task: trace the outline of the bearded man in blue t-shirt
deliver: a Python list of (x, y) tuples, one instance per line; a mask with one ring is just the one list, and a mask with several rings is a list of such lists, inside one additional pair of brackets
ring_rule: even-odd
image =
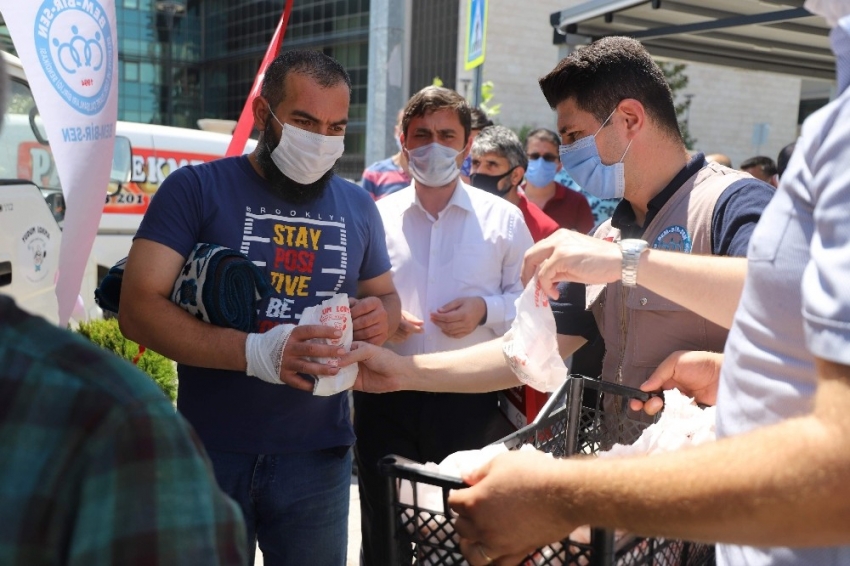
[[(372, 198), (361, 188), (335, 175), (332, 168), (341, 155), (349, 108), (350, 80), (344, 69), (331, 58), (314, 51), (289, 51), (278, 56), (265, 72), (261, 94), (252, 101), (255, 126), (262, 133), (254, 153), (178, 169), (167, 178), (153, 199), (135, 238), (124, 274), (120, 318), (124, 335), (177, 361), (179, 376), (178, 410), (193, 424), (208, 451), (220, 486), (240, 504), (247, 526), (249, 547), (257, 540), (267, 565), (345, 564), (353, 434), (346, 395), (312, 396), (314, 376), (336, 375), (338, 368), (312, 360), (340, 356), (339, 348), (310, 340), (335, 337), (333, 327), (297, 326), (302, 311), (340, 292), (355, 298), (351, 310), (355, 338), (379, 344), (395, 331), (400, 317), (400, 301), (393, 285), (382, 223)], [(201, 322), (170, 301), (172, 287), (193, 246), (199, 242), (217, 244), (241, 251), (264, 271), (275, 292), (259, 303), (260, 332), (250, 334)]]

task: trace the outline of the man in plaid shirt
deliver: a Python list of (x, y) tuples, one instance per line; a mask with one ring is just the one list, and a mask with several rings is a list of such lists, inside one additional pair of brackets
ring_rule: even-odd
[(245, 527), (238, 506), (220, 491), (200, 443), (194, 432), (152, 380), (122, 360), (79, 337), (20, 310), (10, 298), (0, 295), (0, 544), (0, 564), (29, 566), (45, 564), (89, 565), (103, 564), (138, 565), (243, 565), (247, 563)]

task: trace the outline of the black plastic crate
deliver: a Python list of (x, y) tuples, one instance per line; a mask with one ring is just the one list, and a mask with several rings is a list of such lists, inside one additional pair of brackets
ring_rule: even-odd
[[(647, 394), (632, 388), (579, 376), (571, 376), (534, 423), (500, 440), (513, 450), (527, 444), (560, 458), (578, 454), (593, 454), (608, 449), (615, 444), (632, 444), (652, 421), (635, 420), (629, 417), (628, 402), (631, 398), (647, 399)], [(394, 565), (451, 566), (467, 564), (460, 553), (452, 521), (443, 512), (427, 509), (419, 500), (417, 485), (426, 484), (442, 488), (442, 508), (448, 510), (447, 498), (450, 489), (463, 489), (465, 485), (457, 479), (422, 470), (412, 461), (396, 456), (388, 456), (380, 462), (381, 473), (387, 476), (392, 505), (389, 511), (394, 532), (390, 542)], [(713, 545), (664, 539), (639, 537), (629, 534), (617, 537), (612, 530), (590, 529), (589, 544), (566, 539), (539, 549), (522, 562), (522, 566), (566, 565), (611, 566), (707, 566), (715, 563)], [(401, 482), (409, 482), (412, 488), (412, 504), (400, 501)]]

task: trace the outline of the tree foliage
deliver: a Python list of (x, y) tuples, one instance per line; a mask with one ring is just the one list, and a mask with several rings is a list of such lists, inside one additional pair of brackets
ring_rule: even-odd
[(691, 134), (689, 130), (689, 111), (691, 103), (691, 97), (682, 93), (689, 83), (689, 76), (684, 72), (688, 69), (686, 64), (669, 61), (659, 61), (658, 63), (673, 94), (674, 105), (679, 126), (685, 144), (688, 149), (693, 149), (697, 141)]

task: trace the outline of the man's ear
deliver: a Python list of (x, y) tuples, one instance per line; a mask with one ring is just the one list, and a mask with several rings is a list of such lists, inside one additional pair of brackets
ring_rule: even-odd
[(625, 122), (627, 131), (630, 139), (642, 130), (645, 125), (646, 119), (646, 112), (642, 103), (635, 99), (626, 98), (620, 101), (617, 109), (621, 112)]
[(399, 141), (401, 145), (401, 151), (405, 158), (405, 159), (409, 159), (409, 152), (406, 146), (406, 137), (404, 133), (402, 132), (399, 137)]
[(512, 171), (511, 176), (511, 186), (518, 186), (522, 181), (526, 171), (524, 167), (518, 166)]
[(254, 121), (254, 127), (260, 132), (264, 132), (266, 124), (269, 117), (269, 104), (263, 97), (258, 95), (252, 101), (252, 113)]
[(467, 139), (466, 144), (461, 152), (462, 156), (464, 161), (468, 155), (469, 156), (471, 152), (471, 147), (473, 142), (473, 138), (471, 134), (470, 135)]

